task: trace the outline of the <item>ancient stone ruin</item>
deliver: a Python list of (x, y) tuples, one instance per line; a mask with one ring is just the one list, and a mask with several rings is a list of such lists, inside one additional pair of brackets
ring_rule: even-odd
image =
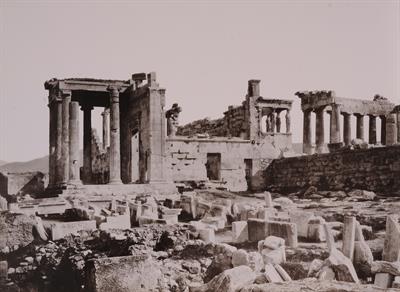
[[(198, 120), (185, 125), (179, 125), (179, 114), (185, 110), (175, 103), (170, 109), (165, 108), (166, 90), (158, 85), (156, 73), (135, 73), (129, 80), (106, 80), (82, 78), (52, 79), (44, 84), (49, 93), (49, 164), (48, 183), (45, 174), (1, 174), (0, 179), (0, 291), (9, 291), (235, 291), (396, 291), (400, 286), (400, 108), (378, 94), (371, 101), (337, 97), (333, 91), (297, 92), (304, 115), (303, 154), (293, 150), (291, 124), (292, 100), (261, 97), (259, 80), (249, 80), (246, 94), (241, 105), (229, 106), (221, 118)], [(102, 108), (101, 138), (92, 125), (92, 111), (95, 106)], [(324, 111), (330, 114), (330, 139), (327, 145), (324, 140)], [(83, 111), (83, 159), (80, 158), (79, 110)], [(312, 111), (316, 113), (315, 146), (311, 139)], [(364, 118), (369, 115), (369, 138), (364, 137)], [(351, 134), (352, 114), (356, 117), (356, 136)], [(376, 117), (380, 118), (381, 129), (377, 129)]]

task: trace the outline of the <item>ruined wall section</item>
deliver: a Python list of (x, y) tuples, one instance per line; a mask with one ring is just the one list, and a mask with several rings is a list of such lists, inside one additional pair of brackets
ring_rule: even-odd
[[(270, 163), (276, 158), (280, 157), (283, 152), (287, 151), (287, 144), (291, 145), (291, 140), (290, 136), (280, 135), (274, 136), (272, 135), (259, 142), (254, 142), (237, 138), (196, 138), (182, 137), (168, 138), (166, 141), (167, 164), (169, 176), (171, 180), (176, 182), (191, 181), (208, 181), (206, 168), (207, 160), (207, 154), (221, 154), (220, 173), (220, 180), (223, 186), (232, 191), (245, 191), (249, 188), (255, 191), (265, 189), (266, 185), (265, 176), (265, 170)], [(246, 165), (245, 160), (251, 161), (250, 178), (249, 186), (246, 179)]]
[(400, 145), (391, 146), (361, 150), (350, 150), (324, 154), (302, 156), (275, 160), (266, 170), (266, 180), (268, 187), (274, 190), (285, 193), (296, 191), (300, 188), (306, 188), (312, 185), (322, 190), (342, 190), (346, 188), (355, 189), (363, 189), (380, 192), (388, 194), (400, 190)]
[(245, 121), (245, 110), (243, 106), (229, 106), (228, 110), (224, 113), (224, 117), (217, 119), (211, 119), (207, 118), (195, 121), (180, 127), (179, 126), (176, 134), (180, 136), (193, 136), (197, 134), (207, 134), (213, 137), (229, 137), (227, 136), (245, 138), (247, 129)]

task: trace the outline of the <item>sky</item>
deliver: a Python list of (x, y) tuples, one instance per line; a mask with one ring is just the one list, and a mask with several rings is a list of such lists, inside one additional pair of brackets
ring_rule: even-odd
[[(22, 1), (0, 0), (0, 160), (13, 161), (25, 161), (48, 154), (48, 94), (43, 85), (46, 80), (53, 78), (85, 77), (128, 80), (133, 73), (156, 71), (159, 85), (166, 88), (167, 108), (177, 101), (183, 110), (180, 116), (181, 124), (205, 117), (218, 118), (231, 105), (239, 105), (245, 97), (248, 79), (261, 79), (261, 95), (266, 98), (293, 99), (292, 124), (293, 142), (302, 142), (302, 113), (295, 92), (303, 90), (334, 90), (337, 96), (370, 99), (378, 93), (400, 104), (400, 1), (254, 1), (110, 1)], [(100, 109), (93, 114), (93, 124), (100, 130)]]

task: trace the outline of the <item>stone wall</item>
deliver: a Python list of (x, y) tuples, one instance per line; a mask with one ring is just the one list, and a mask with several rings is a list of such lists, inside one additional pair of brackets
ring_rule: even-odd
[(322, 190), (342, 190), (345, 188), (353, 188), (362, 189), (386, 193), (388, 196), (392, 192), (400, 190), (400, 145), (360, 150), (349, 150), (331, 153), (315, 155), (310, 155), (276, 160), (267, 167), (266, 172), (266, 182), (269, 188), (285, 193), (295, 191), (312, 185)]
[(266, 187), (265, 183), (264, 170), (272, 160), (281, 156), (283, 152), (287, 152), (291, 147), (291, 136), (287, 134), (271, 135), (258, 142), (236, 138), (196, 138), (182, 137), (168, 138), (166, 141), (166, 162), (171, 180), (176, 182), (189, 181), (207, 181), (207, 154), (215, 154), (219, 153), (221, 155), (220, 174), (220, 180), (226, 188), (232, 191), (245, 191), (249, 188), (246, 179), (246, 165), (245, 160), (251, 160), (250, 186), (252, 190), (261, 190)]
[(14, 195), (19, 194), (23, 195), (26, 194), (35, 195), (43, 193), (45, 188), (45, 183), (46, 176), (41, 172), (27, 172), (25, 173), (0, 173), (0, 194), (4, 196), (7, 195)]

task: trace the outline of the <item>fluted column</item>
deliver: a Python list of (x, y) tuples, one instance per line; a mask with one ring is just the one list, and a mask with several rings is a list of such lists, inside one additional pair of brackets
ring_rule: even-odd
[(307, 154), (312, 154), (311, 135), (311, 110), (305, 110), (303, 113), (304, 117), (303, 118), (303, 152)]
[(351, 143), (351, 115), (348, 113), (342, 113), (344, 118), (343, 121), (343, 141), (345, 145), (350, 145)]
[(369, 144), (377, 144), (376, 127), (376, 117), (373, 115), (369, 115)]
[(386, 117), (384, 116), (380, 116), (381, 122), (381, 143), (382, 145), (386, 145)]
[(330, 117), (330, 143), (340, 143), (340, 109), (339, 105), (335, 104), (332, 104), (331, 107), (332, 109)]
[(359, 114), (355, 114), (356, 118), (356, 138), (359, 139), (364, 140), (364, 116)]
[(48, 187), (54, 187), (56, 182), (56, 145), (57, 137), (56, 128), (57, 118), (56, 114), (57, 106), (56, 102), (53, 97), (49, 97), (49, 105), (48, 103), (49, 111), (49, 183)]
[(324, 147), (324, 108), (320, 108), (316, 110), (316, 152), (319, 153), (323, 153)]
[(77, 101), (73, 101), (70, 103), (69, 114), (69, 180), (68, 184), (81, 184), (80, 178), (79, 167), (79, 108), (79, 104)]
[(118, 87), (114, 86), (109, 86), (108, 90), (110, 93), (110, 167), (109, 165), (110, 179), (109, 184), (122, 184), (121, 177), (120, 149), (120, 132), (119, 95), (119, 91)]
[(91, 183), (92, 169), (92, 164), (91, 137), (92, 133), (91, 118), (91, 112), (93, 108), (94, 107), (88, 104), (83, 104), (82, 106), (84, 123), (83, 124), (83, 176), (84, 183), (89, 184)]
[(58, 187), (62, 182), (62, 103), (61, 96), (57, 96), (59, 97), (54, 101), (56, 102), (55, 107), (56, 124), (55, 128), (56, 132), (56, 139), (55, 154), (56, 172), (55, 179), (55, 183)]
[(103, 123), (102, 135), (103, 149), (106, 149), (109, 145), (109, 133), (110, 127), (109, 122), (110, 116), (110, 112), (109, 108), (105, 108), (103, 112), (101, 113), (102, 117), (102, 125)]
[(286, 112), (285, 118), (286, 122), (285, 120), (286, 124), (286, 133), (290, 133), (291, 131), (291, 120), (290, 111), (289, 108)]
[(71, 91), (63, 91), (62, 94), (62, 149), (61, 156), (62, 164), (61, 162), (62, 168), (62, 185), (66, 185), (69, 179), (69, 110), (71, 99)]
[(271, 132), (274, 133), (275, 133), (276, 129), (276, 112), (273, 110), (270, 116), (271, 116)]

